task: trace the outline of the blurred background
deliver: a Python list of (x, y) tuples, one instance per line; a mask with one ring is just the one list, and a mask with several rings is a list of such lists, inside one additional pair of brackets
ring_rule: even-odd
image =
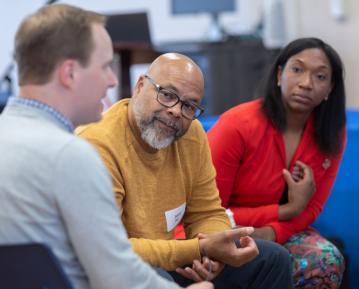
[[(113, 40), (116, 53), (114, 67), (119, 78), (119, 86), (111, 90), (106, 101), (107, 107), (120, 98), (130, 97), (132, 88), (139, 74), (144, 72), (151, 61), (161, 53), (173, 51), (188, 55), (201, 67), (205, 75), (205, 93), (203, 104), (206, 110), (205, 116), (207, 120), (217, 116), (230, 107), (249, 100), (257, 95), (257, 89), (269, 65), (277, 54), (280, 48), (295, 38), (312, 36), (321, 38), (336, 49), (343, 60), (346, 72), (348, 131), (348, 143), (340, 171), (332, 193), (322, 214), (315, 224), (326, 236), (333, 237), (340, 241), (347, 258), (348, 274), (346, 281), (342, 288), (359, 288), (359, 214), (357, 208), (359, 201), (359, 178), (356, 159), (359, 159), (359, 83), (357, 79), (359, 71), (359, 1), (355, 0), (155, 0), (115, 0), (97, 1), (75, 0), (71, 1), (48, 1), (59, 3), (67, 3), (109, 15), (108, 29)], [(14, 35), (19, 24), (24, 17), (44, 5), (47, 1), (33, 0), (13, 0), (1, 2), (0, 17), (2, 26), (0, 35), (0, 109), (5, 103), (8, 97), (17, 93), (16, 68), (12, 59)]]
[[(296, 37), (311, 36), (320, 37), (334, 47), (340, 54), (346, 67), (347, 107), (359, 108), (359, 83), (356, 79), (356, 74), (359, 70), (359, 58), (357, 54), (359, 47), (358, 29), (359, 25), (359, 2), (354, 0), (224, 0), (198, 0), (194, 1), (182, 0), (115, 0), (97, 1), (75, 0), (71, 1), (55, 1), (59, 3), (68, 3), (110, 15), (119, 14), (146, 14), (146, 24), (141, 16), (118, 19), (112, 26), (120, 29), (129, 22), (133, 29), (138, 29), (137, 34), (130, 29), (122, 29), (116, 40), (119, 45), (125, 40), (134, 46), (117, 47), (119, 52), (126, 52), (122, 56), (122, 64), (127, 61), (132, 74), (142, 70), (140, 62), (150, 62), (155, 54), (147, 55), (143, 51), (152, 49), (159, 53), (175, 50), (185, 53), (194, 58), (201, 66), (207, 77), (206, 101), (208, 114), (219, 113), (230, 106), (252, 97), (253, 92), (267, 65), (275, 57), (270, 53)], [(0, 37), (0, 69), (2, 98), (12, 80), (12, 93), (16, 93), (16, 75), (11, 65), (14, 34), (22, 18), (43, 5), (47, 1), (33, 0), (15, 0), (1, 2), (0, 18), (2, 22)], [(129, 88), (118, 86), (118, 95), (123, 96), (131, 93)], [(213, 22), (218, 23), (223, 35), (219, 35)], [(148, 24), (148, 36), (144, 27), (139, 27)], [(146, 41), (151, 47), (143, 48)], [(214, 68), (221, 70), (214, 74)], [(130, 86), (136, 78), (132, 77)], [(229, 71), (223, 75), (222, 70)], [(223, 99), (220, 104), (217, 99)], [(235, 53), (243, 49), (242, 53)], [(141, 53), (147, 56), (142, 58)], [(120, 55), (117, 61), (121, 62)], [(133, 67), (133, 62), (138, 65)]]

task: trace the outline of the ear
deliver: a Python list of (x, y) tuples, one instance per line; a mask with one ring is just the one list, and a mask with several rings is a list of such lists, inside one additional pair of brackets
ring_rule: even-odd
[(327, 101), (328, 100), (334, 85), (335, 84), (331, 84), (328, 90), (327, 94), (324, 98), (324, 101)]
[(140, 75), (140, 76), (137, 81), (134, 89), (134, 93), (132, 94), (136, 95), (140, 94), (141, 91), (144, 85), (145, 77), (144, 75)]
[(59, 81), (63, 86), (67, 88), (71, 88), (72, 87), (74, 82), (74, 78), (76, 66), (76, 61), (71, 59), (68, 59), (59, 64), (57, 69)]
[(283, 70), (282, 66), (278, 66), (277, 73), (277, 86), (281, 86), (282, 76)]

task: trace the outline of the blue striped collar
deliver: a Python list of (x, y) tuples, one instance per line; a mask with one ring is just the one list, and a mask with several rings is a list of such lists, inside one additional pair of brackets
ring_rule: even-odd
[(50, 114), (51, 115), (65, 127), (67, 131), (73, 133), (74, 129), (74, 127), (71, 121), (60, 112), (54, 108), (44, 103), (34, 99), (31, 99), (23, 97), (12, 97), (8, 99), (8, 104), (14, 104), (32, 107), (37, 108)]

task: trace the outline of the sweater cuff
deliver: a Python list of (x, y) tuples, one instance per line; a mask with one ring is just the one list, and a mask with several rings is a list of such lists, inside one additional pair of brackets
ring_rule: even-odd
[(291, 232), (290, 232), (283, 227), (283, 225), (278, 222), (272, 222), (274, 223), (269, 223), (268, 226), (271, 226), (275, 232), (276, 238), (276, 240), (275, 240), (278, 244), (282, 244), (286, 242), (291, 235)]
[(192, 265), (194, 259), (201, 260), (201, 257), (199, 247), (199, 241), (198, 237), (193, 239), (185, 240), (179, 240), (176, 242), (175, 259), (175, 263), (180, 264), (182, 264), (182, 266), (189, 265), (193, 266)]

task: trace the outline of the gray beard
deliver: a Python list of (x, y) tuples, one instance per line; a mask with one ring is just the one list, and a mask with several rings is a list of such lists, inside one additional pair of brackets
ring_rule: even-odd
[(149, 121), (143, 120), (139, 103), (134, 98), (133, 107), (132, 105), (135, 120), (138, 127), (140, 129), (141, 135), (142, 140), (146, 142), (148, 145), (157, 150), (162, 149), (167, 147), (171, 144), (176, 140), (176, 136), (175, 135), (167, 137), (160, 139), (158, 134), (154, 126), (154, 122), (155, 118), (154, 117)]
[(171, 136), (166, 138), (160, 139), (159, 139), (155, 129), (153, 126), (153, 122), (149, 125), (140, 127), (141, 132), (141, 136), (144, 141), (153, 148), (158, 149), (162, 149), (167, 147), (175, 141), (175, 136)]

